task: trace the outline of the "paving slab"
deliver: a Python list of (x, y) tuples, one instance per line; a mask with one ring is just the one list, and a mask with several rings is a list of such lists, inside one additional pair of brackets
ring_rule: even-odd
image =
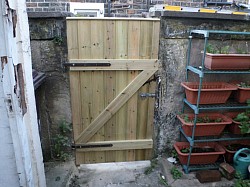
[[(171, 187), (233, 187), (234, 185), (234, 180), (232, 180), (230, 181), (225, 178), (222, 177), (222, 180), (217, 182), (200, 183), (198, 179), (197, 179), (195, 175), (197, 173), (193, 172), (188, 173), (190, 174), (185, 174), (182, 170), (181, 166), (179, 166), (169, 162), (167, 159), (168, 158), (160, 158), (159, 161), (159, 163), (162, 169), (162, 173), (165, 177), (168, 183)], [(183, 175), (182, 178), (177, 180), (173, 179), (171, 172), (170, 172), (172, 167), (174, 167), (174, 166), (178, 168), (178, 170), (182, 172)]]
[(156, 169), (153, 173), (148, 175), (144, 174), (145, 170), (151, 165), (150, 161), (137, 161), (135, 162), (124, 162), (108, 163), (90, 164), (86, 164), (82, 165), (78, 168), (79, 172), (78, 178), (79, 185), (85, 187), (134, 187), (143, 186), (147, 187), (160, 186), (164, 186), (159, 184), (159, 172), (157, 177)]
[[(225, 178), (222, 178), (222, 181), (217, 182), (203, 183), (201, 184), (195, 176), (195, 171), (188, 174), (184, 174), (180, 165), (174, 165), (172, 163), (168, 162), (166, 158), (158, 158), (156, 161), (157, 163), (153, 168), (150, 161), (123, 162), (109, 163), (87, 164), (80, 165), (79, 167), (76, 167), (74, 161), (65, 162), (59, 163), (45, 163), (47, 187), (167, 187), (234, 187), (234, 180), (230, 181)], [(183, 174), (181, 179), (174, 180), (171, 173), (171, 169), (173, 166), (177, 167)], [(147, 174), (144, 172), (148, 169), (152, 170)]]
[(66, 187), (69, 181), (72, 177), (73, 174), (74, 176), (76, 172), (77, 174), (77, 169), (75, 165), (74, 161), (70, 160), (72, 161), (62, 162), (49, 162), (45, 163), (45, 169), (46, 183), (47, 187)]

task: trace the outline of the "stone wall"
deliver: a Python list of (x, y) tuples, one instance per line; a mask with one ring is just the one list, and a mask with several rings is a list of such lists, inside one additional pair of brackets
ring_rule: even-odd
[(65, 17), (68, 15), (58, 13), (50, 14), (46, 13), (46, 18), (44, 13), (29, 13), (29, 20), (31, 44), (31, 48), (33, 69), (35, 69), (46, 74), (46, 80), (36, 91), (36, 95), (38, 114), (40, 125), (40, 133), (44, 159), (49, 160), (53, 155), (53, 138), (57, 132), (59, 123), (63, 120), (71, 123), (71, 114), (70, 99), (69, 86), (68, 73), (62, 65), (67, 62), (66, 24)]
[[(142, 17), (142, 13), (144, 12), (148, 12), (150, 7), (151, 7), (157, 4), (165, 4), (177, 6), (192, 7), (202, 7), (203, 5), (204, 0), (111, 0), (111, 9), (110, 9), (112, 18), (113, 17)], [(26, 0), (27, 10), (29, 12), (65, 12), (69, 11), (69, 6), (68, 2), (72, 2), (93, 3), (104, 3), (105, 5), (105, 16), (107, 16), (108, 10), (108, 0)], [(237, 3), (241, 2), (246, 3), (248, 2), (245, 0), (238, 0), (234, 1)], [(232, 2), (229, 0), (217, 0), (217, 2)]]
[[(185, 80), (185, 74), (186, 56), (188, 41), (188, 31), (191, 29), (206, 29), (223, 30), (250, 31), (249, 17), (238, 15), (225, 15), (198, 13), (170, 12), (156, 12), (155, 15), (163, 15), (161, 18), (160, 43), (159, 58), (161, 63), (159, 73), (161, 77), (161, 85), (159, 91), (159, 106), (156, 111), (155, 120), (155, 148), (157, 155), (172, 148), (173, 142), (177, 140), (179, 134), (178, 129), (180, 123), (176, 119), (176, 115), (182, 110), (182, 100), (184, 96), (184, 90), (179, 84)], [(51, 146), (53, 143), (52, 139), (57, 129), (59, 121), (65, 118), (69, 123), (71, 120), (70, 98), (69, 89), (68, 72), (64, 68), (63, 63), (67, 62), (66, 27), (65, 14), (29, 13), (29, 18), (31, 41), (31, 45), (33, 68), (46, 73), (46, 81), (36, 92), (36, 96), (40, 119), (40, 127), (42, 146), (45, 159), (50, 159), (52, 150)], [(193, 47), (192, 61), (196, 63), (200, 62), (202, 45), (202, 40), (195, 40)], [(209, 76), (207, 80), (226, 80), (228, 81), (238, 79), (239, 75), (231, 76)], [(226, 46), (235, 42), (242, 46), (246, 46), (246, 42), (250, 43), (250, 39), (242, 39), (236, 40), (226, 40)], [(221, 43), (221, 40), (217, 38), (212, 38), (214, 42)], [(196, 80), (197, 76), (191, 78)], [(249, 76), (244, 78), (249, 80)]]
[[(183, 104), (182, 100), (184, 96), (184, 90), (181, 86), (181, 82), (185, 82), (186, 78), (185, 67), (187, 62), (186, 57), (188, 45), (188, 36), (189, 30), (194, 29), (226, 30), (237, 31), (250, 31), (250, 21), (249, 17), (231, 15), (219, 16), (215, 14), (193, 13), (165, 12), (165, 14), (160, 11), (158, 15), (163, 15), (161, 18), (160, 43), (159, 59), (161, 63), (159, 74), (161, 77), (161, 87), (159, 91), (160, 95), (159, 100), (160, 106), (156, 113), (156, 137), (157, 145), (155, 149), (157, 153), (160, 153), (171, 150), (173, 144), (179, 137), (179, 133), (178, 129), (180, 126), (180, 122), (176, 119), (176, 115), (182, 111)], [(238, 37), (222, 39), (211, 36), (209, 41), (218, 44), (234, 46), (236, 45), (241, 46), (250, 52), (249, 42), (250, 44), (250, 38), (240, 38)], [(201, 60), (204, 40), (198, 39), (200, 40), (194, 40), (192, 47), (192, 55), (191, 62), (195, 65), (200, 64)], [(249, 80), (250, 76), (231, 75), (233, 74), (228, 75), (225, 74), (218, 76), (213, 75), (204, 77), (204, 81), (224, 81), (228, 82), (236, 80)], [(198, 81), (198, 76), (191, 73), (189, 81)]]

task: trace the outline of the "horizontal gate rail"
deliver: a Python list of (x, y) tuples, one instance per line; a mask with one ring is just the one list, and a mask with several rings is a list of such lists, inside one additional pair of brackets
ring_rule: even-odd
[[(74, 67), (70, 66), (70, 70), (72, 71), (91, 70), (153, 70), (158, 69), (158, 60), (156, 59), (113, 59), (106, 59), (108, 60), (102, 59), (88, 59), (90, 60), (82, 59), (70, 59), (69, 64), (74, 64)], [(84, 65), (84, 64), (88, 64), (88, 66)], [(82, 63), (83, 65), (84, 66), (80, 66)], [(90, 65), (93, 64), (92, 66)]]
[(153, 140), (151, 139), (143, 139), (139, 140), (121, 140), (111, 141), (93, 142), (89, 142), (85, 144), (75, 144), (75, 147), (78, 149), (75, 151), (80, 152), (99, 151), (120, 150), (139, 149), (152, 149), (153, 145)]

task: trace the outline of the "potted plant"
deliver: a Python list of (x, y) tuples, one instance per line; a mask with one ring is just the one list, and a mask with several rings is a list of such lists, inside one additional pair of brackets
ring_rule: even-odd
[[(233, 90), (237, 90), (237, 86), (235, 85), (224, 82), (203, 82), (202, 85), (200, 95), (200, 99), (199, 104), (215, 104), (224, 103), (227, 101)], [(192, 104), (196, 104), (197, 102), (199, 87), (199, 82), (182, 82), (181, 84), (185, 89), (186, 99)]]
[[(229, 125), (229, 131), (234, 134), (246, 134), (250, 133), (250, 109), (245, 110), (247, 111), (235, 112), (228, 112), (224, 114), (232, 119), (232, 124)], [(250, 100), (248, 100), (248, 105), (250, 105)]]
[(238, 87), (238, 91), (237, 89), (235, 96), (236, 101), (238, 101), (240, 103), (246, 103), (249, 98), (250, 101), (250, 82), (246, 81), (248, 82), (241, 82), (235, 85), (239, 86)]
[(208, 44), (206, 50), (205, 62), (204, 63), (205, 67), (212, 70), (229, 70), (238, 69), (242, 70), (246, 69), (250, 69), (250, 54), (246, 54), (248, 53), (248, 51), (244, 51), (240, 49), (237, 49), (235, 54), (229, 54), (230, 48), (229, 46), (217, 47), (212, 46), (214, 45)]
[(239, 114), (238, 114), (236, 118), (234, 118), (235, 121), (240, 122), (240, 123), (239, 127), (242, 134), (245, 134), (250, 133), (250, 113), (246, 111), (247, 112), (243, 112)]
[[(218, 113), (201, 113), (197, 115), (196, 126), (195, 132), (194, 136), (213, 136), (220, 135), (226, 126), (227, 125), (232, 123), (232, 120), (226, 116), (222, 114)], [(182, 115), (177, 115), (177, 118), (181, 121), (183, 130), (187, 136), (192, 136), (192, 131), (193, 131), (195, 115), (193, 114), (180, 114)]]
[(224, 147), (225, 151), (225, 155), (224, 155), (226, 162), (231, 163), (233, 162), (233, 158), (235, 153), (242, 148), (249, 148), (250, 146), (250, 140), (238, 140), (236, 141), (231, 141), (221, 142), (220, 144)]
[[(225, 151), (222, 146), (215, 142), (207, 142), (205, 143), (195, 143), (193, 147), (190, 159), (190, 164), (208, 164), (215, 163), (219, 157), (221, 155), (225, 154)], [(174, 147), (177, 152), (179, 160), (181, 164), (187, 164), (189, 152), (191, 150), (189, 149), (190, 145), (188, 142), (175, 142)]]
[(229, 126), (228, 124), (228, 129), (231, 133), (236, 134), (241, 134), (241, 130), (239, 126), (240, 126), (241, 122), (233, 120), (237, 117), (238, 113), (239, 114), (243, 112), (228, 112), (224, 114), (232, 119), (232, 122)]

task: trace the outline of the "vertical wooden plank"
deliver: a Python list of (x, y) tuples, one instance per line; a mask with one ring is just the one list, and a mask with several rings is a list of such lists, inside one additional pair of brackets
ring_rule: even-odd
[(75, 162), (76, 166), (80, 166), (78, 165), (85, 163), (85, 153), (77, 152), (76, 150), (75, 155), (75, 159), (76, 157)]
[(80, 132), (81, 132), (86, 128), (87, 128), (93, 119), (92, 120), (91, 111), (90, 113), (93, 104), (92, 103), (91, 98), (92, 100), (92, 91), (91, 76), (91, 72), (89, 71), (82, 71), (84, 72), (80, 72), (80, 83), (81, 93), (81, 97), (79, 101), (78, 106), (80, 103), (82, 107), (80, 108), (82, 109), (81, 113), (81, 117), (83, 122), (81, 128), (80, 127)]
[(104, 41), (103, 45), (104, 51), (104, 59), (115, 59), (116, 55), (116, 39), (115, 41), (116, 35), (116, 21), (112, 20), (105, 20), (104, 25), (103, 23), (104, 31), (103, 30), (104, 37)]
[(152, 43), (151, 58), (154, 59), (158, 59), (159, 42), (160, 24), (160, 21), (155, 21), (153, 22), (152, 39)]
[(90, 26), (91, 24), (90, 30), (91, 28), (91, 37), (90, 35), (91, 41), (91, 59), (102, 59), (105, 57), (103, 56), (104, 50), (104, 44), (103, 46), (104, 40), (104, 32), (103, 27), (105, 20), (92, 20)]
[(69, 73), (70, 77), (70, 88), (71, 98), (72, 114), (73, 130), (74, 138), (78, 137), (78, 136), (81, 132), (81, 127), (82, 123), (81, 118), (81, 105), (79, 105), (80, 97), (81, 99), (80, 86), (80, 79), (79, 72), (71, 72)]
[[(116, 23), (116, 39), (115, 37), (116, 43), (116, 59), (126, 59), (128, 50), (127, 51), (128, 31), (128, 21), (121, 20), (117, 20)], [(127, 118), (127, 106), (126, 104), (117, 112), (116, 117), (116, 139), (119, 140), (125, 140), (126, 138), (125, 134), (126, 130)], [(127, 83), (127, 72), (125, 71), (116, 71), (116, 90), (118, 93), (120, 92), (126, 87)], [(116, 161), (124, 161), (126, 158), (126, 151), (116, 151)]]
[[(94, 105), (92, 98), (93, 98), (93, 85), (91, 81), (92, 81), (92, 72), (90, 71), (85, 71), (81, 72), (81, 91), (82, 89), (81, 96), (82, 114), (82, 116), (81, 116), (85, 123), (83, 124), (81, 132), (86, 129), (89, 125), (94, 119), (93, 113), (92, 112)], [(84, 159), (84, 163), (91, 163), (90, 159), (91, 160), (93, 158), (95, 159), (94, 155), (92, 155), (88, 152), (84, 153), (84, 157), (80, 157), (83, 159)], [(80, 152), (79, 154), (81, 154)]]
[[(141, 21), (141, 29), (140, 34), (141, 32), (140, 39), (140, 50), (139, 54), (141, 59), (149, 59), (151, 58), (152, 40), (152, 23), (149, 21)], [(148, 108), (148, 98), (144, 99), (140, 98), (138, 101), (138, 108), (140, 108), (140, 110), (138, 110), (138, 115), (137, 134), (137, 139), (145, 139), (146, 134), (147, 122), (148, 112), (147, 114)], [(136, 160), (144, 160), (145, 158), (145, 150), (137, 150), (136, 153)], [(145, 84), (139, 91), (139, 93), (148, 93), (148, 84)]]
[[(145, 138), (149, 139), (153, 138), (153, 132), (154, 116), (155, 102), (155, 98), (148, 98), (148, 109), (147, 114), (148, 112), (147, 119), (146, 136)], [(156, 91), (156, 83), (157, 82), (153, 81), (149, 83), (148, 89), (149, 93), (155, 93)], [(145, 151), (145, 159), (151, 159), (152, 157), (152, 152), (153, 150), (148, 149), (146, 150)]]
[(78, 21), (76, 20), (67, 20), (67, 38), (68, 54), (68, 58), (71, 59), (77, 59), (78, 57), (78, 33), (77, 35), (78, 31)]
[[(146, 131), (147, 118), (148, 104), (147, 100), (149, 99), (139, 97), (138, 102), (138, 109), (137, 130), (137, 135), (136, 133), (137, 139), (145, 139)], [(143, 150), (137, 150), (136, 153), (136, 160), (144, 160), (145, 156), (145, 151)], [(148, 93), (148, 85), (144, 85), (139, 91), (139, 93)]]
[[(104, 100), (105, 96), (104, 87), (104, 76), (103, 71), (93, 71), (91, 75), (91, 79), (90, 84), (91, 82), (93, 90), (92, 93), (92, 97), (91, 99), (93, 104), (93, 108), (91, 110), (92, 115), (94, 120), (100, 113), (101, 113), (104, 108)], [(91, 59), (103, 59), (104, 57), (104, 44), (103, 46), (104, 40), (104, 32), (103, 28), (104, 20), (92, 20), (91, 23)], [(104, 125), (93, 137), (90, 141), (104, 141), (105, 139), (105, 132)], [(105, 162), (105, 154), (104, 150), (99, 152), (94, 152), (91, 154), (94, 159), (95, 156), (95, 161), (98, 162)]]
[[(79, 20), (78, 23), (78, 34), (77, 32), (78, 38), (79, 59), (90, 59), (91, 55), (91, 21), (89, 20)], [(83, 110), (81, 118), (87, 119), (84, 121), (88, 122), (89, 120), (89, 123), (85, 124), (82, 126), (82, 130), (88, 126), (92, 119), (91, 113), (91, 109), (93, 104), (90, 95), (92, 95), (92, 85), (88, 85), (90, 84), (91, 76), (90, 78), (91, 73), (89, 72), (82, 72), (82, 75), (81, 80), (84, 85), (82, 88), (81, 102)], [(79, 156), (78, 158), (84, 159), (84, 163), (90, 163), (90, 159), (94, 156), (89, 153), (84, 153), (82, 157)], [(79, 155), (82, 153), (78, 153)]]
[[(151, 57), (153, 59), (158, 59), (159, 41), (160, 26), (160, 22), (159, 21), (155, 21), (151, 23), (153, 24), (152, 28), (152, 40)], [(152, 136), (154, 136), (153, 123), (154, 125), (154, 116), (155, 102), (155, 98), (149, 98), (148, 101), (148, 114), (147, 125), (146, 138), (151, 138), (156, 139)], [(149, 84), (149, 92), (151, 93), (155, 93), (156, 91), (156, 82), (154, 81)], [(145, 159), (152, 159), (153, 154), (153, 150), (149, 149), (148, 149), (146, 150), (145, 151)]]
[[(104, 23), (104, 59), (114, 59), (116, 56), (116, 43), (114, 39), (115, 37), (116, 39), (116, 27), (115, 23), (117, 23), (113, 20), (106, 20)], [(104, 74), (104, 86), (105, 94), (104, 103), (106, 107), (114, 98), (115, 98), (118, 93), (116, 93), (116, 72), (114, 71), (105, 71)], [(105, 139), (106, 141), (115, 140), (116, 138), (116, 115), (114, 115), (105, 125), (104, 127), (105, 131)], [(105, 152), (106, 162), (113, 162), (115, 161), (116, 153), (115, 151), (107, 151)]]
[(150, 59), (151, 57), (152, 41), (152, 22), (150, 21), (141, 21), (141, 30), (140, 47), (140, 59)]
[[(140, 21), (129, 21), (128, 24), (128, 58), (131, 59), (139, 59), (139, 55), (140, 45), (139, 47), (140, 41)], [(136, 138), (136, 134), (137, 114), (137, 110), (138, 110), (137, 106), (138, 92), (136, 92), (130, 99), (127, 104), (128, 106), (127, 113), (128, 111), (127, 119), (128, 119), (127, 123), (126, 134), (126, 139), (131, 140), (137, 139)], [(126, 156), (128, 161), (132, 161), (135, 160), (135, 150), (128, 150)], [(130, 82), (140, 73), (137, 71), (129, 71), (128, 74), (128, 82)]]
[(91, 21), (89, 20), (79, 20), (78, 23), (78, 30), (77, 34), (78, 38), (79, 59), (90, 59), (91, 55)]

